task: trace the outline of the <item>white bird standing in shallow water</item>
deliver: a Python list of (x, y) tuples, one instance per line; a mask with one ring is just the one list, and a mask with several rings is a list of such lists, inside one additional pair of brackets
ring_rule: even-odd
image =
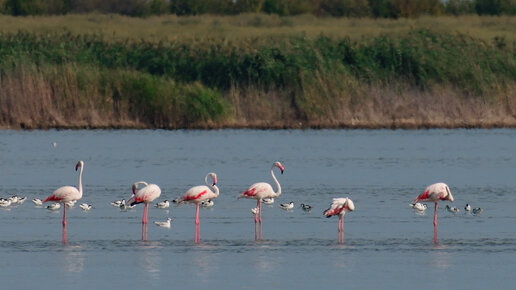
[(341, 244), (344, 240), (344, 216), (347, 212), (356, 210), (354, 204), (352, 200), (346, 197), (347, 198), (334, 198), (329, 208), (325, 210), (323, 214), (328, 218), (332, 216), (339, 215), (338, 232), (338, 240)]
[[(195, 229), (195, 233), (194, 242), (199, 244), (200, 240), (200, 231), (199, 227), (200, 223), (199, 218), (199, 211), (200, 203), (204, 201), (215, 199), (219, 196), (219, 188), (216, 186), (217, 182), (217, 175), (214, 173), (208, 173), (205, 177), (205, 185), (195, 186), (187, 190), (187, 192), (182, 196), (174, 200), (173, 202), (178, 204), (187, 203), (196, 203)], [(212, 184), (208, 183), (208, 178), (211, 178)]]
[(122, 205), (122, 200), (116, 200), (116, 201), (109, 203), (113, 206), (116, 207), (120, 207), (121, 203)]
[(5, 207), (3, 208), (10, 206), (12, 202), (11, 200), (3, 198), (0, 198), (0, 207)]
[[(43, 200), (43, 203), (51, 201), (62, 203), (66, 203), (72, 201), (76, 201), (82, 198), (83, 193), (82, 188), (82, 176), (84, 165), (84, 163), (81, 159), (75, 166), (76, 171), (80, 169), (78, 180), (78, 187), (68, 186), (64, 186), (59, 188), (50, 196)], [(66, 206), (63, 206), (63, 216), (62, 223), (64, 229), (66, 225)], [(64, 233), (63, 238), (63, 242), (66, 242), (66, 236)]]
[(288, 203), (286, 203), (280, 204), (279, 207), (285, 210), (290, 210), (294, 208), (294, 202), (292, 201)]
[[(159, 186), (155, 184), (149, 184), (145, 182), (141, 181), (133, 184), (132, 189), (133, 195), (127, 202), (128, 205), (133, 206), (140, 203), (144, 203), (145, 204), (143, 213), (142, 224), (148, 224), (148, 211), (149, 203), (153, 201), (158, 198), (161, 194), (161, 190)], [(141, 185), (144, 185), (144, 187), (140, 189), (137, 188)]]
[(157, 226), (161, 227), (170, 228), (171, 224), (171, 220), (172, 220), (171, 218), (167, 218), (167, 221), (163, 222), (159, 222), (155, 221), (154, 224)]
[(466, 206), (464, 208), (465, 211), (467, 212), (471, 211), (471, 206), (468, 204), (466, 204)]
[(435, 202), (434, 213), (434, 243), (437, 244), (437, 215), (438, 201), (443, 200), (443, 201), (448, 200), (452, 202), (455, 201), (453, 197), (448, 186), (444, 183), (436, 183), (427, 187), (424, 192), (416, 197), (413, 202), (423, 201), (424, 202)]

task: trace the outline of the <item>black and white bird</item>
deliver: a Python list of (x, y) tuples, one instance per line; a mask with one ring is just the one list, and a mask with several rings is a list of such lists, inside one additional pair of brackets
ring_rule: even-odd
[(42, 206), (42, 204), (43, 204), (41, 199), (35, 198), (33, 199), (32, 200), (33, 204), (37, 206)]
[(265, 204), (269, 204), (269, 205), (274, 203), (274, 198), (270, 197), (271, 198), (265, 198), (261, 201)]
[(93, 206), (85, 203), (83, 203), (79, 205), (80, 208), (85, 211), (89, 211), (92, 207)]
[(456, 207), (455, 206), (451, 207), (448, 205), (446, 205), (446, 208), (449, 212), (454, 213), (454, 214), (459, 212), (459, 209)]
[(209, 200), (201, 201), (199, 205), (202, 207), (207, 208), (213, 207), (214, 205), (214, 201), (210, 199)]
[(478, 207), (479, 208), (475, 208), (472, 210), (473, 214), (479, 214), (483, 212), (483, 209)]
[(282, 204), (279, 205), (279, 207), (285, 210), (290, 210), (294, 208), (294, 204), (292, 200), (291, 202)]
[(115, 207), (120, 207), (121, 203), (122, 205), (122, 200), (117, 200), (110, 203), (110, 204)]
[(53, 203), (49, 205), (46, 208), (51, 211), (55, 211), (59, 210), (61, 206), (60, 203)]
[(307, 204), (301, 203), (300, 206), (301, 207), (303, 211), (308, 212), (310, 212), (312, 210), (312, 206), (311, 206)]
[(466, 204), (466, 206), (464, 208), (465, 211), (467, 212), (471, 211), (472, 208), (471, 207), (469, 204)]
[(10, 206), (12, 202), (10, 199), (0, 198), (0, 207), (5, 207), (3, 208)]
[(422, 203), (417, 202), (415, 203), (411, 203), (410, 206), (415, 210), (421, 211), (425, 211), (427, 209), (427, 205)]
[(155, 206), (157, 208), (165, 209), (170, 207), (170, 202), (167, 200), (162, 201), (158, 202)]

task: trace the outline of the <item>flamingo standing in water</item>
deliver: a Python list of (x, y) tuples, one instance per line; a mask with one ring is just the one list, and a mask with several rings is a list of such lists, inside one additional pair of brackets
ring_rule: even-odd
[[(282, 175), (284, 171), (283, 165), (279, 161), (275, 161), (272, 165), (270, 172), (273, 179), (277, 187), (277, 191), (275, 192), (270, 184), (263, 182), (256, 183), (251, 185), (246, 191), (241, 194), (238, 198), (242, 198), (257, 199), (257, 210), (254, 216), (255, 226), (255, 239), (256, 237), (256, 226), (257, 222), (261, 227), (262, 222), (261, 213), (262, 212), (261, 205), (262, 200), (266, 198), (274, 198), (278, 197), (281, 193), (281, 188), (280, 184), (274, 174), (273, 170), (275, 167), (279, 168)], [(258, 238), (261, 239), (261, 231), (260, 229)]]
[(341, 244), (344, 240), (344, 215), (349, 211), (354, 211), (355, 207), (353, 201), (348, 198), (334, 198), (328, 209), (324, 211), (324, 215), (329, 218), (332, 216), (339, 215), (338, 232), (338, 240)]
[(49, 196), (42, 201), (44, 203), (50, 201), (56, 202), (63, 203), (63, 216), (62, 220), (63, 232), (63, 243), (66, 243), (66, 208), (65, 203), (72, 201), (76, 201), (82, 198), (83, 193), (82, 186), (82, 178), (84, 163), (81, 159), (76, 165), (75, 169), (77, 170), (80, 169), (78, 180), (78, 188), (71, 186), (65, 186), (61, 187), (54, 191), (52, 195)]
[[(133, 184), (132, 187), (133, 196), (127, 201), (128, 206), (133, 206), (140, 203), (145, 203), (144, 211), (143, 213), (142, 224), (148, 224), (148, 210), (149, 204), (156, 199), (161, 195), (161, 190), (159, 186), (155, 184), (149, 184), (143, 181), (140, 181)], [(137, 188), (141, 185), (145, 186), (140, 189)]]
[[(199, 218), (199, 204), (204, 201), (215, 199), (219, 196), (219, 188), (216, 186), (217, 182), (217, 175), (214, 173), (208, 173), (205, 177), (205, 185), (195, 186), (191, 188), (182, 196), (174, 200), (173, 202), (178, 204), (187, 203), (196, 203), (195, 232), (195, 243), (200, 243), (200, 231), (199, 227), (200, 223)], [(211, 177), (212, 183), (208, 183), (208, 177)]]
[(419, 195), (414, 199), (414, 203), (419, 201), (426, 202), (435, 202), (434, 213), (434, 243), (437, 244), (437, 215), (438, 201), (443, 200), (448, 200), (453, 203), (454, 199), (447, 184), (443, 183), (436, 183), (427, 187), (423, 193)]

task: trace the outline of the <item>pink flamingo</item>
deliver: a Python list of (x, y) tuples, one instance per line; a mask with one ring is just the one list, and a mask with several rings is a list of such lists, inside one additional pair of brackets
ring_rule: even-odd
[(76, 171), (80, 168), (78, 180), (78, 188), (71, 186), (64, 186), (59, 188), (53, 192), (53, 194), (44, 199), (43, 203), (50, 201), (56, 202), (63, 203), (63, 216), (62, 220), (63, 232), (63, 243), (66, 243), (66, 208), (65, 203), (71, 201), (75, 201), (81, 199), (83, 194), (82, 185), (82, 176), (84, 163), (81, 159), (76, 165), (75, 169)]
[(334, 198), (328, 209), (324, 211), (324, 215), (329, 218), (332, 216), (339, 215), (338, 230), (338, 239), (341, 244), (344, 240), (344, 215), (349, 211), (354, 211), (355, 207), (353, 201), (348, 198)]
[(434, 215), (434, 243), (437, 244), (437, 216), (438, 200), (448, 200), (452, 202), (454, 201), (454, 199), (447, 184), (443, 183), (436, 183), (427, 187), (425, 191), (414, 199), (414, 202), (422, 201), (423, 202), (435, 202)]
[[(199, 227), (200, 223), (199, 218), (199, 205), (201, 202), (217, 198), (219, 195), (219, 188), (216, 186), (217, 182), (217, 175), (214, 173), (208, 173), (205, 177), (205, 185), (195, 186), (191, 188), (182, 196), (172, 201), (178, 204), (187, 203), (196, 203), (195, 232), (195, 243), (200, 243), (200, 231)], [(208, 183), (208, 177), (212, 178), (212, 184)]]
[[(127, 202), (130, 206), (141, 203), (145, 203), (144, 211), (143, 213), (142, 224), (148, 224), (148, 210), (149, 204), (156, 199), (161, 195), (161, 190), (159, 186), (155, 184), (149, 184), (143, 181), (139, 181), (132, 185), (132, 189), (133, 195)], [(144, 185), (144, 187), (140, 189), (137, 188), (141, 185)]]
[[(257, 199), (257, 210), (254, 216), (255, 226), (255, 238), (256, 236), (256, 223), (262, 224), (261, 211), (262, 213), (261, 203), (264, 198), (274, 198), (278, 197), (281, 193), (281, 188), (280, 184), (274, 174), (273, 169), (277, 166), (283, 175), (284, 169), (283, 165), (279, 161), (275, 161), (272, 165), (270, 172), (273, 179), (276, 185), (277, 191), (275, 192), (270, 184), (263, 182), (256, 183), (251, 185), (246, 191), (241, 194), (238, 198), (242, 198)], [(261, 238), (261, 229), (259, 232), (260, 240)]]

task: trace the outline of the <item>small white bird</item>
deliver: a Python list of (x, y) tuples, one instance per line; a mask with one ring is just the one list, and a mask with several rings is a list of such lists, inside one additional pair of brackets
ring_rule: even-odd
[(473, 214), (479, 214), (483, 212), (483, 209), (481, 208), (475, 208), (472, 210)]
[(422, 203), (416, 202), (418, 203), (413, 203), (409, 205), (414, 209), (419, 211), (423, 211), (427, 209), (427, 205)]
[(274, 198), (270, 197), (272, 198), (265, 198), (261, 201), (265, 204), (273, 204), (274, 202)]
[(282, 204), (279, 205), (279, 207), (285, 210), (289, 210), (294, 208), (294, 204), (292, 200), (291, 202)]
[(464, 208), (465, 211), (467, 212), (471, 211), (471, 206), (468, 204), (466, 204), (466, 206)]
[(57, 142), (53, 142), (51, 143), (52, 147), (55, 147), (53, 148), (57, 147)]
[(252, 207), (251, 212), (255, 215), (259, 213), (259, 209), (256, 207), (254, 208), (253, 209)]
[(301, 207), (303, 211), (308, 212), (310, 212), (312, 210), (312, 206), (311, 206), (307, 204), (301, 203), (300, 207)]
[(16, 204), (18, 201), (19, 197), (15, 195), (12, 196), (7, 199), (12, 202), (10, 203), (12, 204)]
[(155, 206), (157, 208), (165, 209), (170, 207), (170, 202), (167, 200), (162, 201), (158, 202)]
[(55, 211), (60, 209), (61, 205), (58, 203), (53, 203), (49, 205), (46, 208), (51, 211)]
[(171, 224), (171, 220), (172, 220), (171, 218), (167, 218), (167, 221), (163, 222), (159, 222), (155, 221), (154, 224), (157, 226), (161, 227), (170, 228)]
[(33, 205), (40, 206), (42, 205), (42, 200), (37, 198), (33, 198), (35, 199), (32, 199), (32, 202), (35, 204)]
[(135, 207), (137, 205), (131, 205), (127, 204), (125, 199), (123, 200), (122, 200), (119, 206), (120, 210), (125, 211), (129, 209), (131, 209)]
[(75, 205), (77, 201), (78, 200), (70, 200), (72, 201), (65, 202), (65, 206), (69, 208), (73, 208)]
[(120, 207), (121, 203), (122, 205), (122, 200), (116, 200), (116, 201), (109, 203), (113, 206), (116, 207)]
[(454, 214), (459, 212), (459, 209), (456, 207), (455, 206), (451, 207), (448, 205), (446, 205), (446, 208), (449, 212), (454, 213)]
[(92, 205), (89, 205), (85, 203), (83, 203), (79, 205), (80, 208), (85, 211), (89, 211), (92, 207)]
[(209, 208), (214, 206), (214, 201), (210, 199), (211, 200), (207, 200), (200, 202), (200, 206), (205, 208)]
[(22, 204), (26, 201), (27, 197), (18, 197), (17, 205), (18, 204)]
[(0, 207), (6, 207), (10, 206), (12, 202), (11, 201), (10, 199), (0, 198)]

